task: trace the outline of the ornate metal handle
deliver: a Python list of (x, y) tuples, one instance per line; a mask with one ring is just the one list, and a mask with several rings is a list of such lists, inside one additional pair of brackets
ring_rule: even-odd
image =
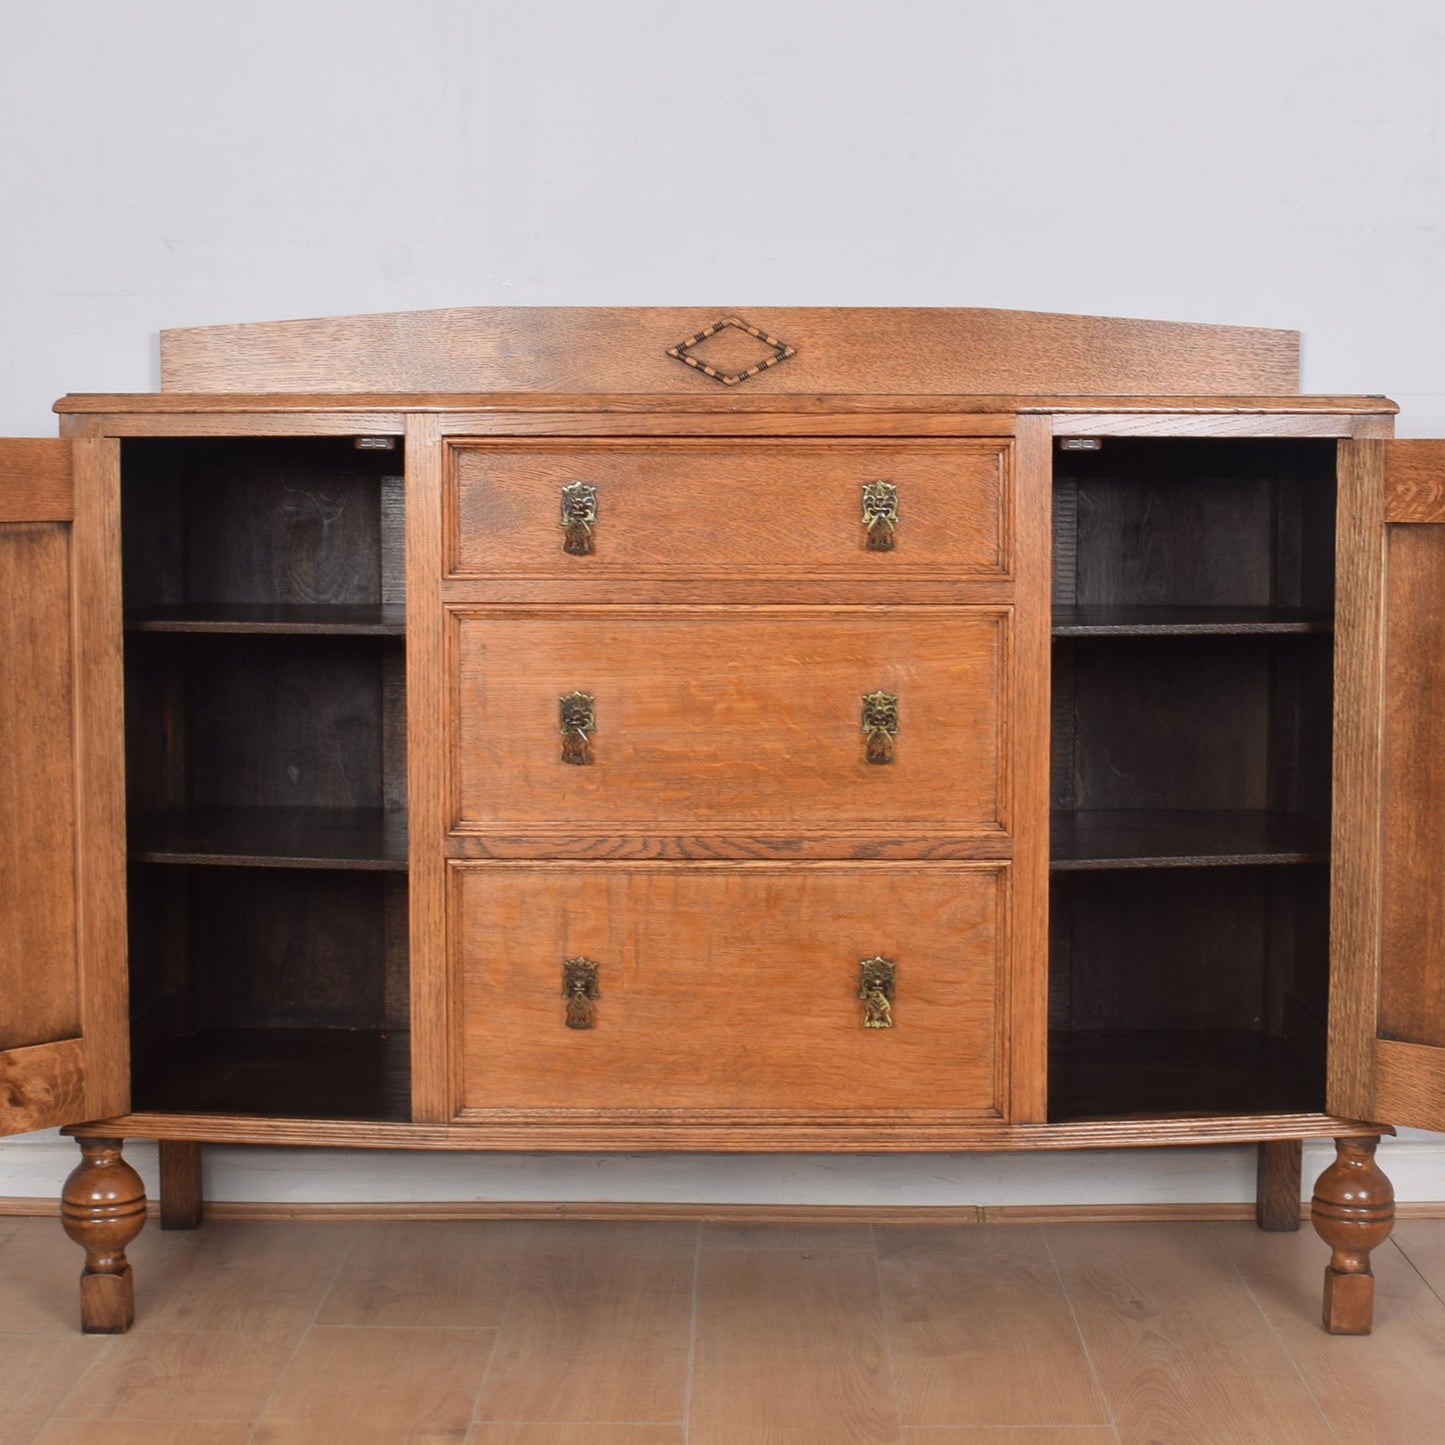
[(898, 498), (896, 485), (879, 480), (862, 484), (862, 522), (866, 530), (866, 546), (868, 550), (881, 551), (893, 550), (895, 543), (895, 532), (898, 521)]
[(865, 750), (866, 762), (874, 764), (887, 764), (893, 762), (894, 752), (893, 738), (898, 733), (898, 697), (883, 691), (876, 691), (862, 696), (862, 731), (866, 739)]
[(561, 488), (561, 525), (564, 530), (563, 551), (572, 555), (589, 555), (594, 552), (593, 530), (596, 525), (598, 514), (596, 485), (572, 481)]
[(860, 979), (858, 997), (863, 1004), (863, 1027), (873, 1029), (884, 1029), (893, 1027), (891, 1004), (895, 996), (895, 963), (881, 955), (860, 961)]
[(584, 956), (564, 960), (562, 994), (566, 1002), (565, 1025), (571, 1029), (590, 1029), (594, 1027), (595, 1017), (594, 1003), (600, 996), (598, 963)]
[(576, 765), (589, 765), (593, 762), (590, 750), (590, 735), (596, 730), (595, 698), (578, 690), (559, 698), (559, 728), (562, 738), (561, 758), (564, 763)]

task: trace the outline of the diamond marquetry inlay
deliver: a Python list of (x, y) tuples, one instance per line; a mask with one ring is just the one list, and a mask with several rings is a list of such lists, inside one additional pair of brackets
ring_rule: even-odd
[[(726, 386), (736, 385), (795, 355), (794, 348), (737, 317), (724, 317), (685, 341), (668, 348), (665, 353)], [(720, 335), (725, 338), (734, 330), (770, 349), (752, 364), (733, 370), (724, 369), (733, 362), (725, 362), (717, 352), (722, 343), (716, 342), (709, 348), (708, 343)], [(757, 354), (751, 350), (744, 355)]]

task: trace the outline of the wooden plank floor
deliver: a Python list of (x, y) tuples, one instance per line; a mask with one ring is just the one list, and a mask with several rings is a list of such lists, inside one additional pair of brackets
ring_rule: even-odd
[(543, 1222), (213, 1222), (191, 1235), (147, 1230), (133, 1248), (140, 1320), (127, 1337), (81, 1337), (74, 1322), (79, 1254), (52, 1219), (0, 1219), (0, 1445), (398, 1445), (408, 1441), (479, 1445), (1219, 1445), (1438, 1445), (1445, 1433), (1445, 1221), (1406, 1220), (1375, 1259), (1380, 1291), (1376, 1334), (1364, 1339), (1329, 1338), (1317, 1325), (1324, 1250), (1312, 1233), (1266, 1235), (1243, 1223), (837, 1226)]

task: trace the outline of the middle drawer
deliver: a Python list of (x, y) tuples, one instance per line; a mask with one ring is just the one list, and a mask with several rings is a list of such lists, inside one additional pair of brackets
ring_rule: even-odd
[(450, 719), (454, 834), (556, 828), (587, 835), (786, 833), (997, 836), (1009, 827), (1002, 753), (1010, 716), (1008, 607), (732, 607), (515, 609), (462, 606), (450, 609), (456, 694)]

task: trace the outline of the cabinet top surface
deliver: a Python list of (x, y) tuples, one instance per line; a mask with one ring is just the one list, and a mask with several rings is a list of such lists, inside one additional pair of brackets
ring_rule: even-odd
[(429, 392), (270, 392), (81, 393), (60, 398), (53, 410), (66, 415), (171, 415), (322, 412), (329, 413), (580, 413), (627, 415), (643, 413), (683, 416), (878, 414), (985, 415), (1034, 414), (1165, 414), (1238, 415), (1395, 414), (1398, 404), (1381, 395), (1326, 396), (1235, 394), (877, 394), (682, 395), (645, 393)]

